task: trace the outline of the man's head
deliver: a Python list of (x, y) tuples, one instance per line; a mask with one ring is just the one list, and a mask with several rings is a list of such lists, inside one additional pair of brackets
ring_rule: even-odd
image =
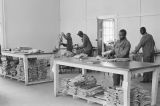
[(140, 33), (143, 35), (146, 34), (146, 28), (145, 27), (141, 27), (140, 29)]
[(71, 36), (71, 33), (67, 33), (66, 36), (69, 37)]
[(83, 32), (81, 31), (79, 31), (77, 35), (81, 37), (83, 37)]
[(121, 29), (119, 32), (119, 39), (122, 40), (126, 38), (126, 35), (127, 33), (125, 29)]

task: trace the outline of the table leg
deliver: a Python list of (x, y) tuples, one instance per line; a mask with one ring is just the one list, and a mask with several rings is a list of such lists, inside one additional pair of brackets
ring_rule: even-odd
[(87, 72), (87, 70), (82, 68), (82, 75), (85, 75)]
[(130, 72), (126, 72), (128, 73), (124, 74), (123, 86), (122, 84), (124, 92), (124, 99), (123, 97), (124, 102), (124, 106), (130, 106), (130, 93), (131, 79), (131, 73)]
[(25, 75), (24, 74), (25, 78), (25, 85), (28, 85), (28, 58), (26, 57), (23, 58), (24, 69), (24, 73)]
[(54, 73), (54, 95), (57, 96), (59, 87), (59, 65), (55, 63), (54, 64), (52, 70)]
[(50, 76), (51, 80), (54, 80), (53, 71), (52, 73), (53, 63), (53, 59), (54, 61), (53, 55), (50, 59)]
[(153, 71), (152, 82), (152, 100), (151, 105), (154, 106), (156, 105), (157, 98), (158, 88), (158, 80), (160, 68), (157, 68), (157, 69)]

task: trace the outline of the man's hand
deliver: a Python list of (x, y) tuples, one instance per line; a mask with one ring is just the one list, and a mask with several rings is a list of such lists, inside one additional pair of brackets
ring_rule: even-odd
[(61, 31), (61, 36), (65, 37), (64, 36), (66, 35), (62, 32)]

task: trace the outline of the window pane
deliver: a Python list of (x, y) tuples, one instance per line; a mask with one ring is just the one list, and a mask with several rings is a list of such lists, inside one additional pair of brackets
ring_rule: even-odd
[(109, 42), (113, 42), (115, 38), (114, 37), (114, 23), (115, 25), (114, 19), (106, 19), (108, 20), (104, 20), (103, 25), (103, 31), (104, 41), (107, 45)]

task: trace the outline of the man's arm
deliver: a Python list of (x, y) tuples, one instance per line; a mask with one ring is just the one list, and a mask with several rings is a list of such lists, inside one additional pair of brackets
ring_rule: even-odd
[(143, 47), (145, 43), (145, 39), (146, 38), (142, 37), (138, 45), (135, 49), (133, 53), (137, 53), (141, 48), (142, 47)]
[(61, 35), (67, 40), (67, 37), (62, 31)]

